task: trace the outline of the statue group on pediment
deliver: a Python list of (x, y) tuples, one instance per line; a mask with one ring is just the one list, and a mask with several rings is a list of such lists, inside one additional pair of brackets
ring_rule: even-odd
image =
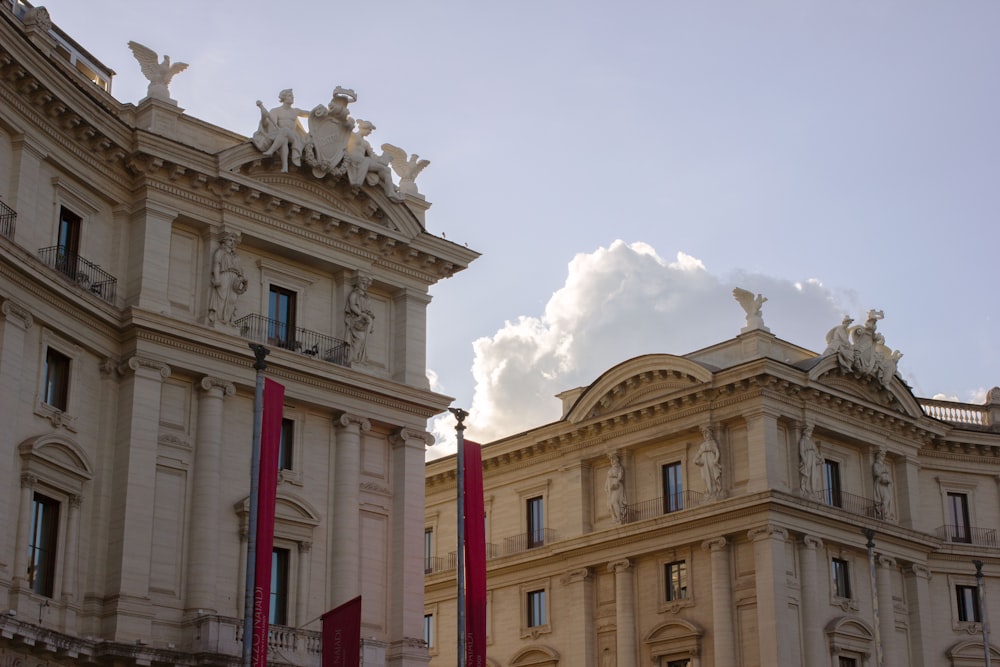
[[(367, 139), (376, 128), (371, 121), (351, 118), (349, 105), (358, 100), (355, 91), (337, 86), (328, 105), (319, 105), (308, 111), (294, 107), (294, 92), (289, 88), (279, 93), (280, 106), (268, 109), (258, 100), (261, 117), (258, 129), (253, 135), (252, 142), (265, 156), (279, 156), (282, 172), (289, 172), (289, 164), (296, 167), (307, 166), (318, 179), (326, 176), (345, 177), (352, 188), (359, 188), (366, 183), (370, 186), (381, 185), (387, 197), (396, 202), (402, 201), (401, 193), (420, 196), (415, 184), (416, 175), (430, 162), (412, 154), (408, 159), (404, 150), (390, 144), (382, 144), (382, 154), (376, 153)], [(400, 177), (399, 189), (392, 181), (392, 170)], [(301, 123), (302, 118), (307, 118), (308, 130)]]
[(877, 331), (877, 322), (884, 318), (884, 311), (872, 309), (868, 312), (866, 321), (863, 325), (851, 326), (854, 320), (846, 315), (841, 324), (830, 330), (826, 337), (827, 347), (823, 355), (836, 355), (840, 366), (844, 371), (877, 379), (886, 388), (896, 374), (898, 361), (903, 354), (886, 346), (884, 336)]

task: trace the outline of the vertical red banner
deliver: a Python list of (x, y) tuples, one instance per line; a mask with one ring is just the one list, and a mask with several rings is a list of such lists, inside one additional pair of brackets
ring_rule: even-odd
[(486, 667), (486, 566), (485, 521), (481, 445), (465, 440), (464, 445), (464, 519), (466, 578), (466, 666), (471, 667)]
[(262, 421), (259, 476), (254, 584), (253, 642), (251, 664), (255, 667), (266, 667), (267, 657), (273, 544), (278, 466), (278, 459), (283, 412), (284, 386), (265, 377)]
[(357, 667), (360, 661), (361, 621), (362, 597), (358, 596), (350, 601), (328, 612), (322, 616), (322, 667)]

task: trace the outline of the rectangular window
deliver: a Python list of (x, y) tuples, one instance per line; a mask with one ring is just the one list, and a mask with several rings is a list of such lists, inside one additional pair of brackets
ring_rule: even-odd
[(81, 224), (82, 218), (65, 207), (61, 207), (57, 243), (58, 247), (56, 269), (71, 278), (76, 280)]
[(544, 525), (544, 498), (541, 496), (526, 499), (527, 548), (532, 548), (544, 545), (545, 534)]
[(423, 627), (424, 637), (424, 641), (428, 649), (429, 648), (433, 648), (434, 644), (433, 640), (434, 636), (433, 629), (433, 621), (434, 619), (433, 614), (425, 614)]
[(273, 625), (288, 625), (288, 620), (289, 567), (290, 553), (288, 549), (276, 548), (272, 552), (272, 562), (269, 623)]
[(982, 622), (980, 611), (978, 589), (976, 586), (961, 585), (956, 585), (956, 597), (959, 621), (964, 622)]
[(953, 493), (949, 492), (947, 495), (949, 516), (949, 538), (951, 542), (971, 543), (971, 534), (969, 517), (968, 498), (967, 494), (961, 493)]
[(546, 612), (546, 590), (538, 590), (527, 592), (527, 627), (536, 627), (546, 625), (547, 621)]
[(268, 334), (271, 344), (287, 349), (295, 349), (296, 292), (272, 285), (269, 292), (269, 330)]
[(834, 588), (834, 592), (837, 597), (851, 599), (851, 586), (849, 570), (849, 565), (847, 561), (839, 558), (832, 558), (832, 576)]
[(838, 660), (838, 667), (858, 667), (858, 663), (856, 658), (850, 657), (845, 657), (841, 656)]
[(29, 562), (27, 575), (28, 583), (35, 593), (48, 597), (53, 597), (56, 559), (56, 548), (59, 514), (59, 502), (55, 500), (38, 493), (34, 493), (32, 503), (32, 522), (29, 546)]
[(292, 470), (293, 458), (294, 428), (295, 424), (294, 420), (287, 418), (283, 418), (280, 433), (278, 463), (278, 470)]
[(686, 659), (681, 659), (679, 660), (670, 660), (665, 663), (665, 667), (690, 667), (690, 660)]
[(687, 599), (688, 595), (688, 580), (685, 560), (665, 564), (666, 596), (667, 601), (674, 601)]
[(425, 528), (424, 539), (424, 570), (425, 574), (429, 574), (434, 571), (433, 562), (433, 528)]
[(683, 493), (683, 483), (681, 462), (669, 464), (662, 466), (664, 509), (664, 513), (668, 513), (680, 510), (684, 508)]
[(842, 493), (839, 462), (826, 459), (824, 462), (823, 468), (824, 474), (824, 500), (826, 504), (836, 507), (843, 507)]
[(68, 403), (68, 398), (70, 363), (70, 358), (50, 347), (46, 349), (45, 376), (43, 402), (61, 411), (66, 411)]

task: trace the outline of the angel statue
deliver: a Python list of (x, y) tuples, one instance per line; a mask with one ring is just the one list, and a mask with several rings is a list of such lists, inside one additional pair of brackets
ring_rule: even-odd
[(408, 160), (404, 150), (391, 144), (383, 143), (381, 147), (385, 155), (389, 156), (390, 165), (400, 180), (398, 188), (400, 193), (421, 196), (415, 183), (416, 177), (424, 168), (430, 164), (429, 160), (419, 158), (418, 154), (411, 154)]
[(154, 51), (145, 46), (134, 41), (129, 41), (128, 45), (136, 59), (139, 63), (143, 74), (149, 81), (147, 92), (148, 97), (176, 105), (176, 101), (171, 98), (169, 94), (168, 85), (175, 75), (187, 69), (188, 64), (179, 62), (171, 64), (169, 55), (164, 55), (162, 62), (158, 62), (158, 56)]
[(737, 287), (732, 292), (735, 299), (740, 303), (746, 314), (746, 326), (740, 332), (745, 332), (757, 329), (765, 331), (770, 331), (764, 324), (761, 311), (763, 303), (767, 301), (767, 298), (758, 293), (756, 296), (750, 291)]

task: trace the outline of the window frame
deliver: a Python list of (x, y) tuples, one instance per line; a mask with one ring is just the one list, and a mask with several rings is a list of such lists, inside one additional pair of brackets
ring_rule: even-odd
[(526, 537), (525, 544), (527, 549), (531, 549), (543, 546), (546, 542), (545, 527), (545, 511), (546, 509), (545, 494), (529, 497), (524, 500), (525, 512), (525, 529)]
[(685, 509), (684, 482), (685, 467), (683, 461), (675, 460), (661, 464), (661, 486), (663, 502), (662, 513), (667, 514)]
[(47, 346), (43, 359), (43, 376), (42, 403), (62, 412), (66, 412), (68, 408), (69, 392), (71, 377), (72, 358), (51, 345)]
[[(969, 497), (968, 493), (953, 491), (946, 491), (945, 494), (948, 512), (946, 519), (948, 541), (953, 543), (972, 544), (972, 530)], [(960, 507), (956, 508), (956, 501), (960, 501)], [(956, 515), (957, 509), (962, 516)]]
[(838, 459), (824, 457), (823, 462), (823, 499), (825, 504), (832, 507), (843, 508), (843, 494), (842, 461)]
[(830, 573), (832, 594), (835, 599), (848, 600), (853, 600), (853, 590), (851, 578), (851, 564), (849, 560), (840, 556), (833, 556), (831, 559), (831, 568)]
[[(668, 604), (688, 601), (689, 594), (690, 579), (686, 560), (682, 559), (669, 562), (663, 565), (663, 575), (665, 584), (664, 589), (665, 600)], [(675, 587), (674, 581), (675, 577), (679, 586)]]
[(526, 594), (525, 606), (527, 611), (527, 615), (525, 619), (525, 625), (530, 628), (537, 628), (547, 625), (548, 619), (546, 592), (545, 588), (529, 590)]
[(979, 594), (978, 585), (971, 585), (960, 583), (954, 585), (956, 606), (956, 618), (959, 623), (972, 625), (982, 623), (982, 616), (979, 601)]
[[(529, 637), (536, 639), (542, 634), (551, 633), (552, 621), (553, 601), (551, 597), (551, 586), (548, 578), (524, 583), (520, 586), (521, 622), (521, 638)], [(533, 595), (536, 600), (540, 598), (543, 609), (544, 619), (535, 618), (532, 614), (533, 609), (532, 600)], [(529, 624), (541, 620), (543, 623)]]
[[(83, 355), (81, 348), (62, 339), (53, 331), (44, 327), (41, 332), (37, 364), (36, 389), (34, 414), (49, 420), (54, 427), (61, 427), (76, 433), (76, 414), (81, 398), (73, 387), (81, 381), (78, 375), (81, 367), (79, 362)], [(65, 387), (65, 409), (48, 403), (48, 369), (49, 349), (68, 359)]]
[[(267, 336), (269, 343), (282, 349), (294, 350), (296, 345), (298, 315), (297, 304), (299, 297), (299, 292), (293, 289), (287, 288), (276, 283), (270, 283), (268, 287), (267, 296), (268, 307), (267, 311), (268, 325), (268, 331)], [(285, 308), (281, 307), (281, 299), (284, 299)]]
[[(32, 493), (31, 524), (28, 546), (29, 551), (28, 570), (25, 574), (29, 588), (37, 594), (51, 599), (55, 597), (56, 587), (56, 574), (61, 544), (60, 535), (61, 501), (34, 489)], [(44, 562), (44, 568), (36, 567), (40, 560)], [(41, 568), (44, 576), (39, 578), (37, 574)], [(45, 544), (39, 544), (40, 540)]]
[(272, 551), (272, 560), (270, 590), (269, 616), (268, 621), (270, 625), (289, 626), (290, 613), (292, 556), (291, 549), (281, 546), (273, 546)]

